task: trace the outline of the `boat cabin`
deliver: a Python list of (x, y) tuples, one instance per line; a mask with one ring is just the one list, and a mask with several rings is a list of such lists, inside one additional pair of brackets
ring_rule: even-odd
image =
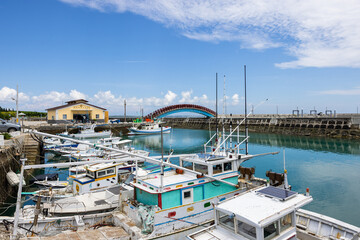
[[(220, 157), (205, 160), (201, 155), (194, 155), (180, 158), (179, 162), (180, 166), (201, 173), (199, 174), (188, 172), (181, 169), (166, 171), (162, 178), (160, 174), (151, 174), (142, 177), (138, 176), (135, 183), (132, 183), (137, 201), (147, 205), (158, 205), (162, 210), (197, 202), (237, 190), (235, 186), (238, 182), (238, 175), (236, 159), (231, 159)], [(212, 180), (203, 176), (205, 175), (211, 176), (232, 183), (233, 185), (229, 185), (225, 183)], [(208, 207), (211, 206), (209, 202)]]
[(219, 239), (224, 239), (228, 240), (235, 239), (257, 239), (261, 240), (276, 239), (296, 239), (296, 223), (295, 214), (296, 210), (312, 201), (312, 197), (303, 195), (292, 191), (281, 188), (277, 188), (272, 186), (267, 186), (256, 190), (252, 190), (229, 199), (215, 206), (215, 225), (189, 235), (188, 238), (192, 240)]
[(110, 187), (117, 184), (127, 178), (128, 175), (132, 172), (136, 165), (129, 165), (125, 163), (100, 163), (96, 164), (86, 167), (86, 173), (78, 177), (70, 176), (75, 179), (73, 179), (73, 193), (77, 194), (81, 194)]

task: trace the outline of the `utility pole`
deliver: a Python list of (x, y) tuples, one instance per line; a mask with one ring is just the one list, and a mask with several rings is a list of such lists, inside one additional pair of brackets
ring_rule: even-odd
[(16, 123), (19, 123), (18, 112), (18, 86), (17, 84), (17, 88), (16, 103)]
[[(216, 73), (216, 141), (218, 141), (218, 73)], [(217, 142), (216, 143), (217, 145)]]

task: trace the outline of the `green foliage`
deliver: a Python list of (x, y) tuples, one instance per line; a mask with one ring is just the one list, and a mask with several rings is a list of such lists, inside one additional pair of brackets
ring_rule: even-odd
[(1, 135), (4, 135), (4, 139), (7, 140), (8, 140), (12, 137), (11, 136), (9, 133), (5, 132), (6, 133), (1, 133)]

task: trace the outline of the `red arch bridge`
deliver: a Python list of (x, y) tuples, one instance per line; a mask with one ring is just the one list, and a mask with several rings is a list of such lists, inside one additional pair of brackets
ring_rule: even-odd
[(181, 112), (192, 112), (200, 114), (209, 117), (214, 117), (216, 113), (212, 110), (208, 108), (199, 105), (189, 104), (178, 104), (176, 105), (172, 105), (165, 107), (159, 109), (145, 116), (145, 120), (147, 117), (148, 119), (157, 118), (162, 118), (168, 115)]

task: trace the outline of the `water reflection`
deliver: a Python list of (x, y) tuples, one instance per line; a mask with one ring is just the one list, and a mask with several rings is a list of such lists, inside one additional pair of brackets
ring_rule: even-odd
[(318, 151), (339, 153), (360, 155), (360, 141), (349, 140), (345, 139), (321, 138), (308, 137), (302, 136), (280, 135), (276, 134), (256, 134), (254, 133), (250, 135), (249, 142), (255, 144), (267, 145), (280, 147), (302, 149), (310, 149), (314, 151)]

